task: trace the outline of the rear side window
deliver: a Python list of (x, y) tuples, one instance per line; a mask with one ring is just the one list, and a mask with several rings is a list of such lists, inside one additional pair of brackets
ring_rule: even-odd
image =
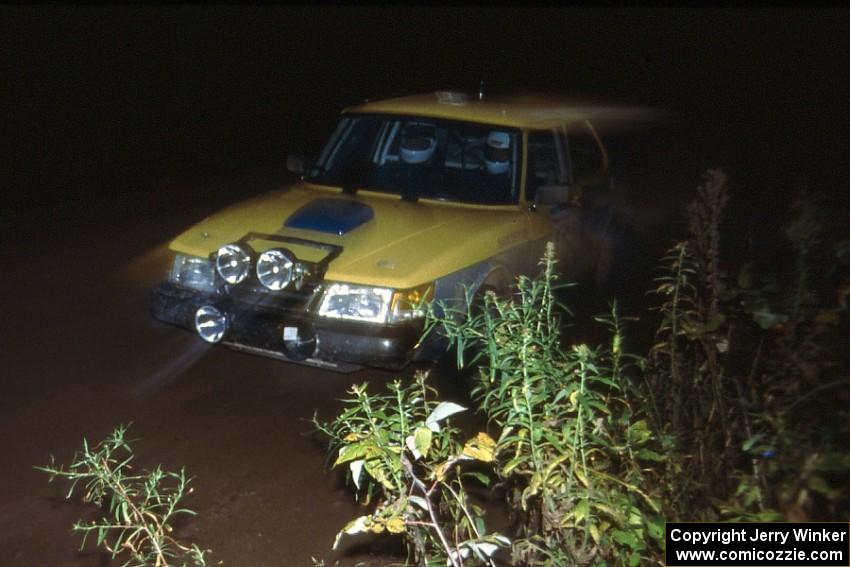
[(530, 202), (534, 200), (538, 188), (544, 185), (557, 184), (566, 184), (568, 180), (567, 162), (565, 151), (565, 142), (563, 133), (556, 130), (542, 130), (529, 133), (528, 140), (528, 169), (526, 185), (526, 200)]
[(600, 172), (604, 165), (603, 155), (596, 138), (586, 123), (576, 125), (575, 129), (569, 133), (569, 152), (573, 175), (573, 181), (580, 181)]

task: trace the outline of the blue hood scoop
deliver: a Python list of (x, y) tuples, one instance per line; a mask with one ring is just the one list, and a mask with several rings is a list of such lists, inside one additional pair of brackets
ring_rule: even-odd
[(373, 219), (374, 213), (371, 207), (361, 202), (336, 199), (327, 199), (321, 198), (312, 201), (295, 212), (285, 221), (284, 226), (290, 228), (295, 228), (315, 231), (338, 235), (342, 235)]

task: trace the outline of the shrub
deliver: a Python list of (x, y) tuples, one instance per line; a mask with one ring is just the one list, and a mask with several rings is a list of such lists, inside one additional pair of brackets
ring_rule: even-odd
[(334, 549), (343, 535), (366, 532), (400, 534), (407, 542), (410, 558), (419, 565), (448, 565), (459, 567), (467, 560), (492, 565), (492, 555), (500, 548), (510, 544), (504, 536), (486, 533), (482, 509), (470, 501), (466, 486), (470, 482), (488, 485), (490, 478), (480, 471), (463, 469), (474, 461), (488, 463), (492, 461), (494, 441), (483, 432), (463, 443), (459, 443), (460, 431), (451, 425), (449, 417), (466, 409), (454, 403), (438, 401), (437, 392), (426, 384), (427, 375), (419, 372), (411, 384), (404, 386), (398, 381), (391, 383), (386, 393), (370, 393), (365, 384), (351, 388), (352, 397), (345, 401), (347, 408), (329, 424), (314, 418), (314, 424), (331, 440), (331, 453), (337, 455), (333, 466), (346, 466), (357, 493), (364, 495), (367, 503), (374, 503), (371, 512), (349, 522), (339, 533), (334, 544)]

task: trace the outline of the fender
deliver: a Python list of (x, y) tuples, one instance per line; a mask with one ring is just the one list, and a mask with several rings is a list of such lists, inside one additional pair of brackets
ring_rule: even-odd
[[(482, 261), (442, 277), (436, 280), (433, 298), (435, 302), (441, 302), (459, 307), (466, 307), (467, 288), (471, 290), (470, 297), (474, 297), (484, 285), (500, 292), (507, 292), (515, 283), (516, 277), (520, 275), (534, 276), (537, 268), (537, 264), (545, 249), (545, 239), (543, 240), (525, 242)], [(507, 266), (516, 266), (514, 271)]]

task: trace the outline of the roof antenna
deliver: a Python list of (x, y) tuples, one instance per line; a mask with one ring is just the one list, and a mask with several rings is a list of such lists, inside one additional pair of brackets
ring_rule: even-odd
[(484, 81), (483, 78), (480, 82), (479, 88), (478, 99), (480, 101), (484, 99)]

